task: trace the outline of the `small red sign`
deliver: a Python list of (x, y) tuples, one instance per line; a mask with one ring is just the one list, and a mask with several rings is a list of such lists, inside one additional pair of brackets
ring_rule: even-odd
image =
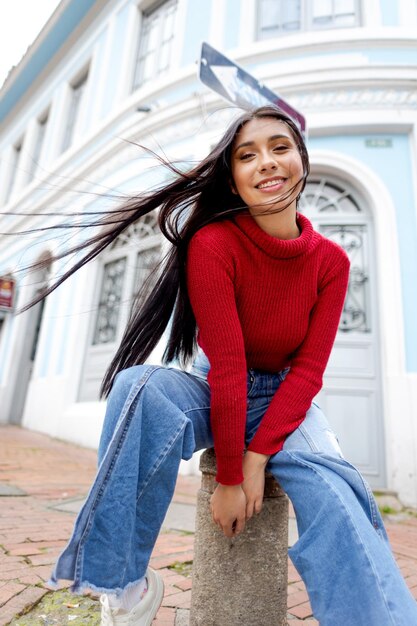
[(0, 277), (0, 309), (7, 310), (12, 310), (14, 305), (14, 301), (16, 288), (16, 283), (14, 279), (7, 277)]

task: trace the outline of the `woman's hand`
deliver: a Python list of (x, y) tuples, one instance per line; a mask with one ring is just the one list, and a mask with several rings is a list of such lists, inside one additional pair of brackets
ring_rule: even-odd
[(269, 456), (250, 451), (246, 451), (243, 461), (243, 469), (244, 481), (242, 487), (246, 497), (246, 519), (250, 519), (255, 514), (259, 514), (262, 508), (263, 501), (265, 478), (265, 469)]
[(232, 538), (242, 532), (245, 525), (246, 503), (246, 497), (241, 485), (226, 485), (218, 484), (210, 500), (212, 517), (214, 522), (221, 528), (226, 537)]

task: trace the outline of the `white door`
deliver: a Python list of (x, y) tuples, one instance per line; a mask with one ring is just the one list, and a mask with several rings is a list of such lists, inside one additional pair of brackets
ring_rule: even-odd
[(345, 457), (359, 468), (373, 488), (382, 488), (386, 486), (385, 477), (384, 438), (380, 368), (378, 316), (376, 304), (376, 276), (372, 217), (354, 189), (340, 180), (323, 177), (312, 177), (305, 189), (299, 208), (312, 222), (315, 229), (344, 248), (351, 261), (349, 286), (337, 338), (325, 374), (323, 388), (317, 399), (338, 436)]

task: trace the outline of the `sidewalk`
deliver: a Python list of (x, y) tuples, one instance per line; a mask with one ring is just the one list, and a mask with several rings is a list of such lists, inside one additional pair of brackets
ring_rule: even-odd
[[(0, 430), (0, 626), (37, 626), (74, 624), (95, 626), (99, 624), (97, 603), (95, 599), (72, 596), (65, 592), (51, 593), (46, 586), (54, 561), (68, 540), (76, 513), (88, 490), (95, 472), (96, 452), (12, 426), (2, 426)], [(200, 482), (198, 477), (179, 476), (172, 506), (154, 550), (151, 565), (163, 574), (166, 588), (163, 604), (154, 622), (154, 626), (187, 626), (191, 592), (191, 564), (193, 557), (193, 540), (192, 525), (195, 497)], [(387, 521), (387, 528), (396, 557), (413, 595), (417, 598), (417, 517), (397, 515)], [(288, 624), (310, 626), (319, 624), (313, 619), (305, 588), (293, 566), (289, 561), (288, 600)]]

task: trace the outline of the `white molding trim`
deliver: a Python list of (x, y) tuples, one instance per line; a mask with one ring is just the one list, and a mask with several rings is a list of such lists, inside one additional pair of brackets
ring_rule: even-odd
[[(242, 27), (241, 32), (245, 32), (247, 39), (241, 38), (242, 46), (234, 50), (234, 58), (240, 64), (244, 63), (263, 62), (266, 56), (272, 56), (279, 60), (280, 58), (285, 59), (296, 52), (307, 56), (311, 53), (329, 53), (336, 51), (383, 48), (388, 49), (395, 49), (407, 47), (415, 49), (416, 34), (415, 29), (411, 26), (399, 28), (380, 25), (368, 27), (320, 30), (310, 31), (300, 31), (293, 35), (261, 40), (255, 40), (248, 37), (248, 30)], [(247, 9), (248, 21), (250, 15), (248, 5)]]
[(316, 109), (323, 110), (323, 107), (339, 108), (358, 108), (368, 110), (370, 107), (384, 109), (396, 108), (417, 109), (417, 89), (403, 87), (399, 89), (383, 87), (376, 88), (344, 88), (338, 90), (330, 89), (324, 89), (320, 91), (311, 91), (304, 93), (296, 93), (291, 96), (291, 104), (300, 110), (309, 110)]

